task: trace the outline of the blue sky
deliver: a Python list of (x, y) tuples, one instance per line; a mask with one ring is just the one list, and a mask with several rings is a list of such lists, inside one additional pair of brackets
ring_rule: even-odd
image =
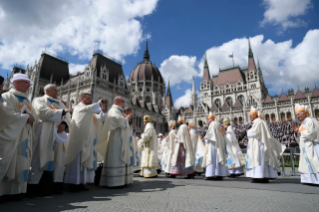
[[(16, 35), (14, 29), (6, 33), (0, 28), (0, 75), (6, 75), (11, 69), (14, 62), (25, 65), (28, 63), (33, 64), (35, 59), (39, 59), (41, 51), (45, 45), (47, 49), (63, 57), (69, 57), (70, 69), (74, 71), (82, 68), (89, 62), (94, 46), (94, 41), (101, 40), (100, 49), (111, 56), (125, 61), (123, 67), (124, 73), (127, 77), (135, 66), (142, 60), (145, 47), (145, 37), (150, 36), (149, 47), (152, 62), (156, 64), (161, 71), (165, 80), (169, 78), (173, 81), (172, 92), (176, 106), (187, 105), (192, 76), (195, 75), (197, 90), (200, 84), (203, 58), (205, 51), (207, 54), (211, 73), (218, 74), (218, 67), (222, 68), (232, 64), (232, 60), (227, 58), (229, 53), (234, 52), (235, 62), (244, 68), (247, 64), (248, 36), (252, 41), (252, 47), (255, 58), (259, 58), (266, 82), (271, 95), (279, 94), (282, 86), (285, 91), (289, 88), (297, 89), (297, 83), (300, 87), (308, 85), (314, 87), (313, 81), (319, 81), (319, 71), (313, 67), (319, 67), (318, 57), (319, 53), (319, 42), (315, 42), (319, 35), (319, 22), (318, 1), (304, 0), (276, 0), (214, 1), (202, 0), (198, 1), (182, 0), (142, 0), (138, 1), (118, 0), (123, 4), (113, 5), (112, 1), (102, 1), (81, 5), (59, 18), (55, 13), (62, 8), (58, 1), (52, 5), (47, 5), (37, 0), (29, 0), (37, 10), (45, 11), (48, 7), (56, 8), (56, 12), (52, 12), (48, 15), (38, 14), (25, 20), (25, 17), (18, 18), (10, 14), (18, 14), (19, 9), (28, 9), (32, 12), (33, 8), (17, 8), (13, 10), (8, 3), (0, 3), (0, 21), (16, 24), (16, 29), (27, 28), (21, 35)], [(79, 14), (82, 10), (95, 6), (113, 8), (105, 11), (99, 8), (92, 8), (92, 16), (88, 10), (87, 19), (103, 23), (96, 26), (83, 18), (73, 14)], [(83, 40), (77, 38), (67, 41), (75, 34), (82, 36)], [(304, 70), (310, 74), (306, 77), (300, 73)], [(96, 10), (101, 10), (102, 15), (96, 15)], [(71, 7), (74, 2), (71, 1), (66, 7)], [(91, 27), (97, 29), (89, 31)]]

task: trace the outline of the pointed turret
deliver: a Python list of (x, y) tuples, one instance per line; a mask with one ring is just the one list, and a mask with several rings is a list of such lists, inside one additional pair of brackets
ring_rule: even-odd
[(192, 105), (195, 106), (197, 101), (197, 94), (195, 84), (195, 80), (193, 76), (192, 89), (192, 98), (191, 96)]
[(146, 48), (144, 54), (144, 60), (150, 60), (150, 57), (148, 47), (148, 38), (146, 41)]
[(170, 87), (170, 81), (168, 81), (168, 85), (167, 92), (165, 99), (165, 103), (166, 107), (171, 108), (169, 107), (173, 107), (173, 103)]
[(251, 47), (250, 39), (248, 39), (249, 49), (249, 50), (248, 54), (249, 58), (253, 58), (253, 53)]
[(209, 68), (207, 60), (207, 56), (205, 51), (205, 58), (204, 65), (203, 80), (205, 81), (209, 81), (211, 80)]
[(256, 66), (254, 60), (253, 53), (251, 48), (250, 39), (248, 39), (249, 48), (248, 57), (248, 70), (250, 71), (252, 70), (256, 72), (257, 71)]

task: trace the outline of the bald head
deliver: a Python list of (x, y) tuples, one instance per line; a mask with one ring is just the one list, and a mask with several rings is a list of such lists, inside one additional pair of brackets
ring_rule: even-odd
[(55, 98), (59, 97), (58, 96), (58, 90), (56, 86), (57, 85), (51, 84), (47, 84), (44, 88), (45, 93), (49, 96)]
[(116, 96), (113, 101), (113, 104), (118, 106), (122, 108), (124, 108), (125, 104), (125, 103), (122, 97), (120, 96)]

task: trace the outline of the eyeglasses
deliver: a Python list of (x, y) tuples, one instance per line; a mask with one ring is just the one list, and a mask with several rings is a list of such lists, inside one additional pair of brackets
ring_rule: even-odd
[(30, 85), (30, 82), (22, 81), (18, 81), (20, 84), (22, 82), (28, 84), (26, 85)]

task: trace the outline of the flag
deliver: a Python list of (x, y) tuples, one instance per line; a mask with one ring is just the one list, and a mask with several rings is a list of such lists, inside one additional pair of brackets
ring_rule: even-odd
[(230, 57), (228, 58), (233, 58), (233, 54), (232, 54), (228, 56)]

